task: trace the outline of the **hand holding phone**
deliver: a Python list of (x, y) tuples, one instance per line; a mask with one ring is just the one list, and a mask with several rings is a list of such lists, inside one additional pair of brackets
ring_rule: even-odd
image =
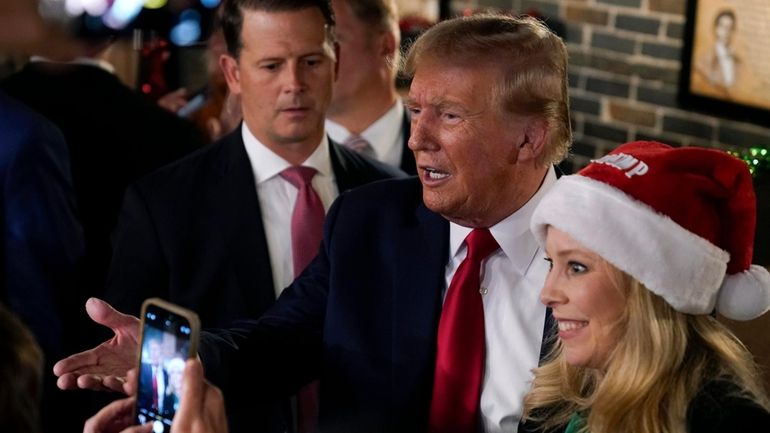
[(188, 358), (197, 356), (197, 348), (200, 326), (198, 317), (195, 313), (157, 298), (150, 298), (143, 303), (141, 316), (142, 330), (138, 360), (138, 384), (135, 415), (135, 423), (142, 424), (153, 422), (153, 433), (169, 433), (174, 415), (179, 407), (182, 393), (182, 380), (185, 362)]

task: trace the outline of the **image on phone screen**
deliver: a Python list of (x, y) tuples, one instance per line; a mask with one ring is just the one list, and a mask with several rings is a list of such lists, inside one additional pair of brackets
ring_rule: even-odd
[(191, 338), (192, 329), (188, 319), (155, 305), (148, 305), (144, 312), (139, 372), (139, 384), (137, 398), (136, 420), (137, 424), (153, 423), (153, 433), (166, 433), (170, 431), (172, 421), (180, 402), (183, 372), (186, 359), (190, 356)]

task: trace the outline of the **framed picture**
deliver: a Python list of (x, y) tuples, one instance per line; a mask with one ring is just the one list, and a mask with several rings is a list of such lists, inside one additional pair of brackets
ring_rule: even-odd
[(770, 0), (689, 0), (688, 4), (679, 94), (683, 106), (723, 117), (754, 122), (766, 126), (770, 125), (770, 24)]

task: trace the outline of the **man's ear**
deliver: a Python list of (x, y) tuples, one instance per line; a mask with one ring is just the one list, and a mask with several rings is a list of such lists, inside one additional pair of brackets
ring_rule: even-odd
[(396, 35), (391, 31), (383, 31), (380, 36), (380, 50), (379, 54), (388, 58), (394, 57), (397, 50), (399, 49)]
[(526, 123), (524, 130), (523, 142), (519, 146), (518, 162), (532, 162), (537, 161), (547, 145), (548, 133), (548, 120), (540, 118), (533, 118)]
[(238, 60), (229, 54), (222, 54), (219, 58), (219, 65), (227, 82), (230, 92), (237, 95), (241, 93), (241, 87)]

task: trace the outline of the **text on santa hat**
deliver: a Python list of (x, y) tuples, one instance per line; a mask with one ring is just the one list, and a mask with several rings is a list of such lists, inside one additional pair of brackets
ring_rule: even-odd
[(629, 178), (636, 175), (643, 175), (647, 173), (649, 168), (647, 164), (630, 155), (622, 153), (618, 153), (616, 154), (609, 154), (597, 160), (592, 160), (591, 162), (607, 165), (618, 169), (624, 171), (626, 176)]

